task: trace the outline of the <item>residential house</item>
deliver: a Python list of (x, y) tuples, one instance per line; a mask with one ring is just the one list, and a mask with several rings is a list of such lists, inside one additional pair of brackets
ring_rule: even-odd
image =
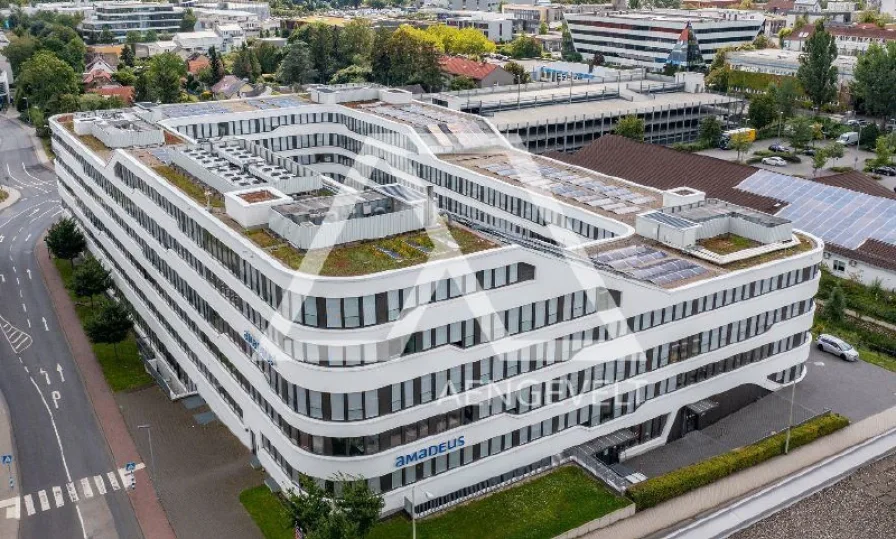
[[(888, 42), (896, 40), (896, 28), (881, 28), (874, 24), (861, 24), (852, 26), (845, 26), (831, 25), (825, 29), (833, 36), (840, 55), (857, 56), (868, 49), (872, 42), (883, 46)], [(802, 51), (805, 42), (815, 29), (813, 25), (807, 25), (792, 33), (784, 42), (784, 48), (796, 51)]]
[(123, 45), (96, 45), (88, 47), (88, 57), (97, 58), (102, 58), (107, 63), (112, 66), (117, 66), (119, 63), (121, 54), (124, 47)]
[(257, 97), (271, 94), (271, 89), (267, 86), (263, 84), (252, 84), (233, 75), (227, 75), (211, 88), (212, 94), (218, 99), (225, 99)]
[(132, 105), (134, 101), (135, 90), (133, 86), (122, 86), (119, 84), (109, 84), (89, 90), (89, 93), (93, 93), (109, 97), (118, 97), (128, 106)]
[(196, 52), (190, 55), (186, 60), (188, 72), (194, 75), (198, 74), (203, 69), (210, 66), (210, 58), (203, 53)]
[(442, 56), (439, 61), (441, 71), (447, 86), (451, 80), (457, 77), (466, 77), (475, 81), (478, 87), (482, 88), (494, 86), (514, 84), (514, 76), (499, 66), (494, 64), (476, 61), (460, 57), (450, 56)]

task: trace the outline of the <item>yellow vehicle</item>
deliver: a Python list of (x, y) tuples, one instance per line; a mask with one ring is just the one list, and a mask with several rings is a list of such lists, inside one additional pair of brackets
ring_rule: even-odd
[(723, 149), (729, 149), (731, 141), (736, 139), (739, 140), (745, 140), (751, 142), (756, 141), (756, 129), (747, 127), (743, 128), (734, 129), (723, 132), (719, 146)]

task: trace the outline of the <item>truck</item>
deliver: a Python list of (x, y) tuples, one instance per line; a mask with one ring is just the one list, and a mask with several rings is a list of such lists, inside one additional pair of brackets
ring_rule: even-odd
[(742, 128), (734, 129), (723, 132), (720, 140), (719, 147), (722, 149), (729, 149), (731, 144), (732, 140), (745, 140), (752, 142), (756, 140), (756, 130), (753, 128), (746, 127)]

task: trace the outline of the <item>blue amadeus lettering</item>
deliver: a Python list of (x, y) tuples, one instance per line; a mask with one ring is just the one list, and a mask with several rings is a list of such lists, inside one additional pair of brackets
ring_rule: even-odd
[(465, 444), (464, 435), (457, 438), (428, 446), (407, 454), (396, 457), (395, 466), (397, 468), (403, 467), (441, 454), (449, 452), (455, 449), (462, 448)]
[(264, 347), (263, 348), (262, 344), (250, 331), (246, 330), (243, 335), (243, 337), (246, 342), (252, 349), (255, 354), (264, 361), (265, 361), (270, 365), (274, 365), (275, 359), (272, 353)]

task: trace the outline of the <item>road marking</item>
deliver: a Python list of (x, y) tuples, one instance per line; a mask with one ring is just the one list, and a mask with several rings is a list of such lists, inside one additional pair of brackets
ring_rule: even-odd
[(51, 488), (52, 490), (57, 509), (64, 505), (64, 500), (61, 487), (55, 486)]
[(79, 500), (78, 494), (76, 489), (74, 483), (70, 482), (66, 484), (67, 491), (72, 502), (78, 502)]
[(5, 515), (6, 519), (14, 519), (18, 520), (20, 517), (21, 505), (20, 500), (18, 496), (0, 501), (0, 508), (6, 508)]
[(61, 395), (59, 391), (52, 391), (51, 395), (54, 405), (57, 410), (59, 409), (59, 405), (58, 403), (61, 398)]
[(27, 319), (26, 319), (28, 327), (31, 328), (32, 326), (30, 319), (31, 318)]
[[(28, 234), (25, 239), (24, 241), (27, 242), (32, 236), (32, 234)], [(30, 273), (30, 270), (29, 271)]]
[(116, 477), (114, 473), (112, 472), (107, 472), (107, 477), (114, 492), (120, 490), (120, 487)]
[(22, 305), (23, 311), (27, 313), (27, 308), (25, 304), (23, 303)]
[(82, 492), (85, 499), (89, 499), (93, 497), (93, 491), (90, 483), (89, 478), (82, 478), (81, 481)]
[(35, 509), (33, 501), (30, 494), (23, 497), (24, 503), (26, 509), (26, 513), (29, 517), (35, 513)]
[(45, 511), (50, 509), (50, 506), (47, 494), (45, 490), (41, 490), (38, 492), (38, 496), (40, 503), (41, 511)]
[(46, 383), (47, 385), (51, 385), (50, 375), (49, 374), (45, 369), (41, 367), (38, 372), (43, 375), (45, 377)]
[(106, 494), (107, 490), (104, 482), (101, 475), (95, 475), (94, 478), (94, 482), (96, 486), (97, 490), (101, 496)]
[(42, 318), (42, 321), (45, 328), (45, 331), (49, 331), (48, 325), (46, 320), (43, 316)]
[[(32, 276), (30, 268), (26, 269), (26, 270), (29, 280), (32, 280)], [(31, 236), (29, 235), (26, 239), (26, 243)]]
[(56, 369), (59, 374), (61, 382), (65, 383), (65, 379), (63, 373), (63, 369), (60, 364), (57, 363), (57, 369)]

